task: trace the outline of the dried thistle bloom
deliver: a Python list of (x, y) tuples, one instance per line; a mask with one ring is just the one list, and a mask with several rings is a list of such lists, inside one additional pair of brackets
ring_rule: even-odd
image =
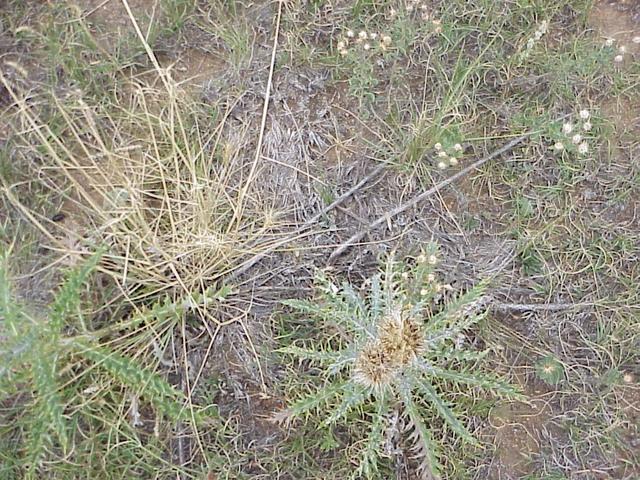
[(410, 318), (407, 311), (396, 310), (383, 318), (378, 327), (378, 341), (383, 348), (388, 363), (394, 369), (405, 367), (416, 359), (420, 353), (424, 342), (423, 334), (419, 324)]
[(424, 342), (424, 337), (420, 325), (409, 317), (406, 311), (396, 309), (381, 320), (378, 326), (376, 338), (366, 344), (361, 350), (355, 362), (352, 374), (354, 379), (362, 385), (378, 389), (390, 383), (396, 373), (400, 371), (411, 363), (420, 355)]
[(378, 341), (374, 341), (365, 345), (360, 352), (355, 362), (352, 374), (354, 380), (364, 386), (379, 389), (389, 383), (393, 376), (394, 371), (390, 365), (383, 347)]

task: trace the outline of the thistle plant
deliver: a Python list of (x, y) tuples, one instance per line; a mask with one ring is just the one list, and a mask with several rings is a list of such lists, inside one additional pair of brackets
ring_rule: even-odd
[(485, 316), (483, 307), (485, 284), (480, 284), (461, 295), (450, 295), (452, 288), (436, 281), (437, 248), (430, 244), (417, 258), (398, 263), (390, 256), (381, 271), (366, 282), (368, 293), (363, 296), (347, 282), (339, 286), (325, 275), (318, 275), (319, 297), (313, 300), (288, 300), (286, 304), (318, 321), (323, 341), (307, 341), (282, 347), (281, 352), (320, 366), (324, 376), (323, 386), (302, 395), (276, 416), (277, 420), (285, 422), (314, 415), (322, 419), (322, 428), (348, 424), (353, 421), (365, 422), (369, 428), (364, 440), (355, 442), (359, 461), (352, 478), (373, 478), (379, 470), (379, 461), (389, 450), (389, 418), (399, 415), (402, 421), (399, 433), (410, 445), (412, 455), (417, 461), (417, 475), (421, 478), (438, 478), (442, 469), (439, 459), (439, 441), (447, 429), (466, 441), (475, 444), (475, 439), (454, 412), (455, 406), (445, 399), (447, 385), (460, 384), (466, 387), (478, 387), (509, 396), (517, 395), (510, 385), (472, 369), (487, 352), (467, 351), (464, 333)]
[[(25, 305), (17, 301), (11, 290), (7, 265), (10, 252), (0, 253), (0, 373), (0, 401), (18, 398), (24, 390), (30, 392), (30, 398), (25, 402), (25, 396), (20, 399), (30, 412), (12, 427), (11, 422), (3, 421), (3, 426), (18, 431), (20, 458), (27, 478), (42, 478), (44, 462), (72, 458), (75, 450), (82, 450), (76, 443), (83, 440), (77, 426), (82, 425), (87, 428), (97, 422), (95, 411), (108, 402), (121, 389), (140, 395), (160, 413), (172, 421), (199, 422), (205, 418), (201, 410), (187, 407), (185, 396), (140, 359), (133, 359), (126, 355), (110, 337), (115, 333), (148, 323), (160, 328), (176, 321), (191, 308), (202, 308), (225, 295), (226, 289), (191, 295), (189, 299), (176, 301), (161, 301), (121, 322), (96, 330), (88, 328), (81, 311), (82, 293), (101, 256), (100, 251), (81, 266), (70, 271), (55, 296), (46, 314), (35, 314)], [(87, 384), (86, 377), (103, 378), (116, 384), (112, 392), (101, 384)], [(99, 392), (90, 403), (84, 396), (89, 392)]]

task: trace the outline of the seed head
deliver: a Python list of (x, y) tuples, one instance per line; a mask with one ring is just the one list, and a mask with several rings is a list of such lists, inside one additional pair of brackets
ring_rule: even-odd
[(424, 338), (420, 326), (409, 317), (406, 312), (398, 309), (383, 318), (378, 326), (376, 338), (366, 344), (359, 353), (354, 365), (353, 374), (354, 380), (368, 387), (380, 388), (389, 384), (397, 373), (414, 361), (420, 353), (424, 343)]

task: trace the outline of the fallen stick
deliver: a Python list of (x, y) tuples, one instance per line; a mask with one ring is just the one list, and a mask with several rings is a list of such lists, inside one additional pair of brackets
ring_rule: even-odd
[(582, 302), (580, 303), (560, 303), (538, 304), (521, 304), (509, 303), (493, 304), (492, 308), (500, 311), (513, 312), (540, 311), (560, 311), (575, 308), (593, 307), (594, 303), (588, 303)]
[(470, 165), (426, 191), (414, 197), (405, 203), (386, 213), (371, 223), (362, 230), (355, 234), (337, 248), (329, 257), (329, 262), (341, 255), (351, 246), (362, 239), (370, 231), (406, 210), (416, 205), (440, 190), (478, 168), (487, 162), (508, 151), (529, 137), (532, 133), (528, 133), (515, 138), (500, 148), (483, 158)]

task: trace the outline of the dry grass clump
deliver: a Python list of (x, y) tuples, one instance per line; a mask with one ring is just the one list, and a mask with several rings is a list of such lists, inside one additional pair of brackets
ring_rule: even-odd
[[(158, 89), (131, 82), (116, 90), (107, 102), (90, 104), (77, 91), (63, 100), (45, 93), (26, 99), (3, 78), (3, 82), (19, 108), (21, 154), (31, 159), (35, 174), (64, 201), (62, 209), (72, 221), (63, 222), (64, 241), (47, 234), (71, 258), (105, 243), (109, 248), (102, 267), (111, 274), (128, 294), (152, 295), (171, 290), (200, 291), (241, 266), (245, 261), (268, 247), (273, 236), (277, 216), (254, 193), (251, 187), (257, 175), (248, 178), (243, 167), (245, 139), (243, 133), (233, 132), (227, 124), (229, 111), (198, 105), (187, 99), (165, 77), (164, 88)], [(47, 233), (51, 227), (51, 222), (32, 213), (30, 217)], [(20, 199), (13, 196), (13, 202), (20, 208)]]

